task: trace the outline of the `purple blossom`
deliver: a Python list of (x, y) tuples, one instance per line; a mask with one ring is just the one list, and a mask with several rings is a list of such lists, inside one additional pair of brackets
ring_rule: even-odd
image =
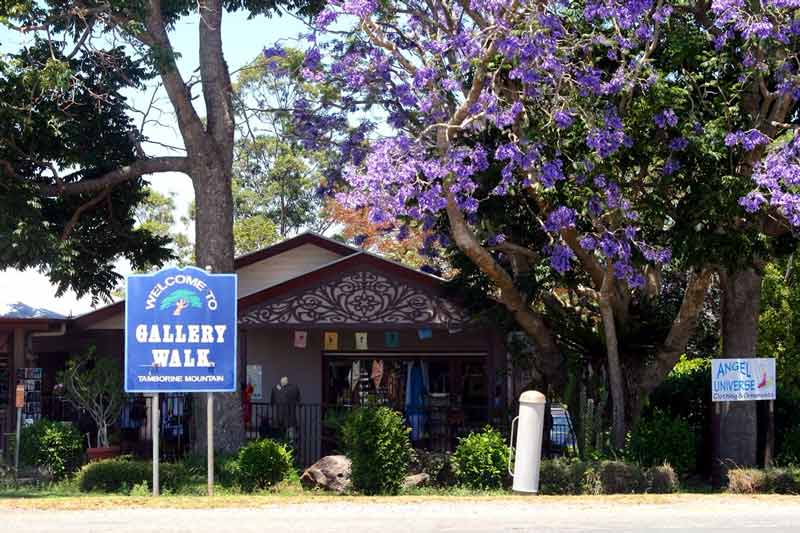
[(570, 270), (571, 266), (571, 261), (576, 257), (570, 248), (560, 244), (558, 244), (552, 247), (550, 259), (550, 264), (553, 269), (562, 274)]
[(668, 148), (672, 151), (682, 151), (686, 149), (689, 145), (689, 141), (682, 137), (678, 137), (671, 140)]
[(682, 166), (680, 161), (677, 159), (671, 157), (667, 159), (662, 171), (665, 176), (669, 176), (680, 170)]
[(727, 134), (725, 138), (725, 142), (726, 146), (731, 147), (739, 145), (746, 151), (753, 151), (757, 146), (771, 143), (771, 139), (756, 129), (752, 129), (747, 131), (740, 131)]
[(565, 178), (563, 171), (563, 161), (557, 159), (555, 160), (546, 162), (542, 166), (539, 178), (541, 182), (545, 187), (549, 188), (554, 186), (556, 182), (564, 180)]
[(496, 246), (501, 243), (505, 242), (506, 238), (505, 234), (499, 233), (489, 237), (487, 240), (487, 244), (490, 246)]
[(574, 121), (574, 117), (572, 113), (568, 110), (560, 110), (555, 112), (554, 116), (554, 120), (556, 125), (559, 129), (564, 129), (568, 128), (572, 125)]
[(568, 207), (561, 206), (549, 214), (545, 223), (545, 229), (549, 232), (555, 233), (567, 228), (574, 227), (576, 220), (576, 212)]
[(584, 235), (579, 241), (580, 246), (584, 249), (588, 251), (592, 251), (596, 249), (598, 245), (597, 240), (593, 236), (589, 235)]
[(656, 125), (659, 129), (664, 129), (668, 127), (675, 127), (678, 122), (678, 117), (673, 109), (669, 108), (657, 113), (654, 117), (654, 121)]

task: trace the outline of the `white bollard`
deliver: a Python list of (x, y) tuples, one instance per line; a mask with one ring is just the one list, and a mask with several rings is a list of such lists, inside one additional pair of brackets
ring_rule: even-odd
[(537, 391), (524, 391), (519, 398), (519, 414), (512, 422), (510, 440), (514, 445), (514, 426), (517, 425), (517, 432), (516, 445), (510, 449), (514, 454), (514, 467), (512, 472), (511, 465), (511, 454), (509, 454), (509, 474), (513, 476), (513, 490), (519, 492), (538, 493), (542, 443), (546, 400), (544, 395)]

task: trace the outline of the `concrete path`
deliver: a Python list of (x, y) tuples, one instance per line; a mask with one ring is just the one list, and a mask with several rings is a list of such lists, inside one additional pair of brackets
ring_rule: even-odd
[(727, 533), (778, 532), (800, 532), (800, 498), (774, 497), (751, 498), (728, 496), (682, 496), (639, 502), (634, 498), (579, 498), (546, 498), (495, 500), (444, 499), (432, 501), (375, 502), (350, 500), (303, 503), (271, 504), (256, 508), (178, 509), (144, 507), (83, 510), (34, 510), (0, 506), (0, 531), (25, 533), (54, 532), (66, 533), (79, 532), (125, 533), (132, 532), (229, 532), (240, 533), (274, 531), (299, 532), (373, 532), (390, 533), (507, 531), (520, 532), (609, 532), (622, 533), (646, 531), (670, 532), (695, 531)]

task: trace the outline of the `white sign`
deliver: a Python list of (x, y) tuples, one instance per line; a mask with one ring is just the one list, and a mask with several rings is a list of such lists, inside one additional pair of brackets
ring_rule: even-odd
[(746, 358), (742, 359), (712, 359), (712, 401), (737, 401), (770, 400), (776, 399), (776, 370), (774, 358)]

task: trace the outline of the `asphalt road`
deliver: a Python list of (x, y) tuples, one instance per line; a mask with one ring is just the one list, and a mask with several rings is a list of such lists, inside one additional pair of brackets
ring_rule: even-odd
[(541, 498), (480, 501), (448, 500), (393, 503), (354, 501), (269, 505), (257, 508), (182, 509), (156, 508), (127, 508), (80, 510), (43, 510), (0, 508), (0, 531), (25, 533), (54, 532), (66, 533), (77, 532), (234, 532), (239, 533), (273, 531), (302, 532), (357, 532), (378, 531), (382, 533), (435, 531), (440, 532), (506, 531), (521, 532), (611, 532), (620, 533), (648, 531), (668, 532), (695, 531), (728, 533), (777, 532), (800, 532), (800, 498), (750, 498), (722, 496), (711, 497), (699, 496), (639, 503), (635, 500), (582, 499), (578, 500)]

